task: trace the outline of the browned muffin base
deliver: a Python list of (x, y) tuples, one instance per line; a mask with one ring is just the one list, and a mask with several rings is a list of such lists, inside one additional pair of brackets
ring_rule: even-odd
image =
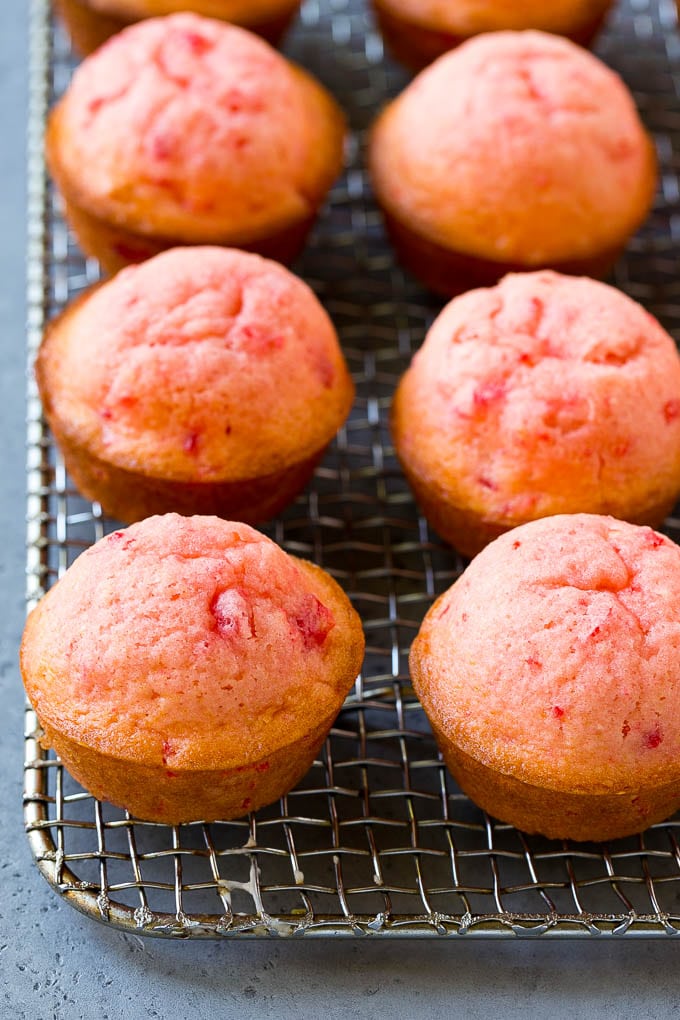
[[(399, 17), (385, 6), (383, 0), (372, 0), (380, 31), (390, 51), (396, 59), (414, 71), (419, 71), (440, 56), (464, 42), (470, 37), (452, 33), (433, 30)], [(574, 25), (572, 30), (566, 34), (567, 38), (583, 46), (589, 46), (602, 27), (611, 6), (612, 0), (600, 0), (599, 8), (587, 22)]]
[(495, 817), (527, 833), (539, 833), (549, 838), (599, 842), (635, 834), (672, 815), (680, 805), (680, 787), (677, 778), (657, 787), (642, 787), (615, 793), (590, 793), (555, 790), (530, 784), (489, 767), (464, 751), (445, 735), (430, 718), (435, 736), (447, 766), (461, 788), (476, 804)]
[[(428, 522), (442, 538), (464, 556), (471, 559), (495, 538), (526, 521), (517, 521), (512, 524), (490, 520), (477, 513), (448, 501), (437, 484), (423, 479), (420, 475), (411, 470), (410, 466), (401, 461), (401, 465), (417, 502)], [(654, 503), (623, 515), (619, 510), (615, 515), (632, 523), (658, 528), (672, 511), (677, 497), (671, 494), (667, 500)], [(596, 508), (591, 512), (606, 513), (612, 512), (605, 507)]]
[[(81, 54), (88, 55), (112, 36), (134, 22), (134, 20), (104, 14), (91, 8), (88, 3), (77, 0), (55, 0), (55, 4), (69, 31), (73, 44)], [(299, 4), (293, 1), (289, 10), (276, 17), (257, 22), (253, 21), (243, 26), (258, 34), (274, 45), (278, 44), (295, 17)], [(188, 2), (187, 9), (192, 6)]]
[[(230, 820), (274, 802), (296, 785), (312, 765), (334, 720), (333, 716), (324, 720), (295, 743), (275, 750), (258, 761), (244, 766), (204, 770), (174, 769), (144, 765), (110, 756), (79, 743), (61, 732), (45, 725), (43, 745), (54, 749), (72, 776), (97, 798), (108, 801), (141, 819), (168, 824), (196, 821)], [(216, 749), (217, 760), (221, 748)]]
[(98, 502), (108, 515), (127, 524), (158, 514), (174, 512), (184, 515), (212, 515), (253, 525), (273, 519), (305, 488), (325, 451), (325, 447), (310, 456), (277, 471), (256, 477), (234, 481), (190, 482), (155, 477), (121, 467), (101, 458), (76, 439), (65, 425), (57, 419), (52, 410), (47, 381), (43, 377), (38, 360), (36, 372), (46, 417), (65, 462), (66, 468), (78, 491), (87, 498)]
[[(105, 272), (112, 275), (128, 265), (141, 262), (165, 250), (186, 245), (190, 242), (180, 238), (141, 235), (95, 216), (72, 201), (64, 200), (66, 219), (73, 230), (84, 253), (97, 259)], [(234, 243), (229, 237), (223, 240), (197, 241), (193, 244), (222, 244), (228, 247), (236, 247), (277, 261), (285, 265), (291, 264), (303, 250), (307, 237), (316, 217), (312, 215), (270, 235), (248, 243)]]
[(556, 260), (538, 265), (530, 265), (486, 259), (445, 247), (424, 237), (383, 208), (385, 224), (391, 242), (401, 263), (429, 289), (446, 297), (453, 297), (475, 288), (493, 286), (507, 273), (531, 271), (548, 268), (567, 275), (587, 276), (601, 280), (608, 275), (624, 249), (625, 243), (587, 257), (561, 261)]

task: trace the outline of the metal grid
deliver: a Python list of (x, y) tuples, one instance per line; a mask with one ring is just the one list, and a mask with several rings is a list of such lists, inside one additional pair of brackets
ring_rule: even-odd
[[(306, 493), (266, 531), (288, 551), (317, 560), (341, 582), (363, 619), (368, 644), (365, 670), (313, 768), (299, 786), (280, 802), (241, 821), (171, 827), (139, 822), (86, 794), (37, 742), (35, 715), (27, 710), (26, 825), (37, 866), (53, 887), (78, 909), (106, 923), (142, 934), (181, 937), (326, 934), (495, 935), (679, 934), (680, 930), (680, 818), (607, 846), (575, 845), (528, 837), (487, 817), (457, 790), (442, 764), (408, 680), (407, 651), (428, 606), (456, 577), (464, 564), (438, 541), (419, 517), (391, 449), (386, 420), (391, 393), (438, 307), (395, 265), (371, 199), (362, 159), (363, 133), (382, 102), (405, 85), (405, 75), (383, 57), (381, 42), (362, 3), (352, 0), (307, 0), (287, 51), (326, 82), (344, 104), (354, 130), (347, 173), (335, 190), (298, 269), (315, 288), (339, 329), (358, 392), (354, 412)], [(680, 45), (672, 0), (629, 0), (621, 5), (600, 45), (600, 54), (625, 76), (656, 141), (664, 173), (654, 213), (617, 269), (616, 282), (680, 337), (679, 202), (680, 100)], [(47, 106), (66, 87), (73, 64), (66, 37), (49, 20), (47, 0), (33, 0), (29, 192), (29, 360), (37, 347), (44, 322), (98, 275), (96, 263), (82, 260), (43, 173), (42, 132)], [(74, 491), (44, 427), (34, 385), (29, 381), (28, 599), (32, 605), (82, 550), (115, 526)], [(680, 520), (670, 519), (669, 534), (680, 539)]]

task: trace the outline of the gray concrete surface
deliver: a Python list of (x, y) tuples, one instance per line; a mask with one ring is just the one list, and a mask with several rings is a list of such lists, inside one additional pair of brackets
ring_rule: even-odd
[(22, 699), (16, 656), (23, 618), (24, 510), (24, 347), (23, 326), (25, 58), (26, 0), (2, 0), (3, 30), (0, 34), (0, 303), (0, 434), (2, 441), (0, 484), (0, 831), (0, 1016), (38, 1020), (118, 1020), (125, 1017), (195, 1018), (204, 1016), (254, 1018), (324, 1017), (329, 1020), (362, 1016), (408, 1018), (552, 1016), (556, 1018), (643, 1017), (652, 1020), (680, 1014), (679, 943), (604, 939), (586, 942), (485, 942), (455, 939), (444, 942), (333, 942), (163, 943), (125, 936), (95, 924), (59, 902), (32, 866), (23, 832), (21, 811)]

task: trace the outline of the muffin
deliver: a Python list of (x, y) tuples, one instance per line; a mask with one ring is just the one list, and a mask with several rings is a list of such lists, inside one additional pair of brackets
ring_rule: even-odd
[(396, 391), (392, 412), (392, 430), (397, 454), (417, 499), (434, 528), (464, 555), (473, 556), (497, 534), (529, 520), (559, 513), (587, 512), (606, 514), (657, 526), (672, 508), (680, 492), (680, 357), (672, 339), (640, 305), (604, 283), (544, 271), (506, 276), (495, 288), (475, 290), (452, 300), (436, 320)]
[(210, 247), (169, 250), (86, 292), (49, 325), (37, 357), (36, 374), (45, 414), (73, 481), (84, 496), (99, 502), (107, 513), (125, 522), (168, 511), (214, 514), (251, 523), (274, 517), (307, 483), (327, 446), (348, 415), (355, 392), (332, 323), (307, 285), (277, 263), (240, 251)]
[(121, 32), (79, 66), (67, 91), (50, 115), (46, 141), (48, 165), (64, 200), (66, 215), (85, 253), (96, 257), (109, 273), (179, 244), (218, 244), (243, 248), (289, 263), (298, 254), (330, 186), (341, 170), (345, 127), (342, 113), (324, 88), (257, 37), (237, 27), (191, 14), (179, 14), (140, 22)]
[(44, 731), (44, 745), (53, 747), (73, 776), (94, 795), (147, 820), (169, 823), (233, 818), (270, 803), (291, 789), (310, 768), (360, 668), (365, 645), (359, 619), (340, 587), (320, 567), (294, 558), (252, 528), (210, 517), (184, 518), (174, 514), (149, 519), (105, 537), (81, 555), (29, 616), (21, 645), (21, 667), (26, 689)]
[(55, 4), (67, 26), (74, 45), (84, 54), (89, 54), (111, 36), (133, 23), (148, 18), (189, 10), (201, 15), (234, 23), (257, 33), (272, 43), (278, 43), (292, 21), (300, 5), (300, 0), (55, 0)]
[(565, 36), (582, 45), (589, 45), (603, 24), (613, 0), (557, 0), (548, 4), (541, 0), (524, 0), (519, 5), (513, 0), (405, 0), (373, 0), (373, 5), (382, 35), (395, 56), (409, 67), (419, 70), (444, 53), (477, 34), (502, 30), (536, 29)]
[(671, 815), (680, 805), (680, 547), (651, 529), (596, 515), (562, 515), (526, 524), (489, 545), (428, 612), (410, 654), (413, 684), (427, 714), (446, 763), (462, 789), (487, 812), (527, 832), (577, 840), (607, 840), (635, 833)]
[(656, 189), (656, 161), (653, 147), (639, 119), (630, 94), (620, 79), (595, 57), (563, 38), (538, 32), (498, 32), (476, 37), (434, 63), (383, 111), (373, 129), (370, 144), (370, 167), (376, 197), (384, 212), (388, 232), (402, 262), (430, 288), (448, 297), (476, 286), (493, 284), (508, 271), (550, 268), (577, 275), (604, 276), (648, 212)]

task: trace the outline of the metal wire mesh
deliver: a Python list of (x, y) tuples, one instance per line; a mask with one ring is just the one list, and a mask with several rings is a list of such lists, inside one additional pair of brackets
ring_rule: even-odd
[[(439, 760), (431, 734), (409, 684), (406, 655), (412, 639), (433, 597), (450, 585), (464, 565), (420, 519), (391, 450), (386, 418), (392, 390), (438, 307), (395, 265), (370, 194), (362, 157), (364, 131), (382, 102), (405, 85), (405, 75), (386, 59), (369, 15), (359, 0), (307, 0), (287, 51), (326, 82), (344, 105), (354, 130), (347, 172), (334, 191), (298, 269), (315, 288), (338, 327), (358, 389), (354, 412), (306, 493), (266, 531), (288, 551), (317, 560), (342, 583), (364, 621), (368, 644), (365, 670), (321, 754), (302, 783), (279, 803), (237, 822), (171, 827), (140, 822), (85, 793), (37, 742), (35, 715), (27, 710), (26, 825), (37, 866), (54, 888), (78, 909), (112, 925), (146, 934), (182, 937), (246, 935), (355, 934), (678, 934), (680, 930), (680, 818), (608, 846), (570, 845), (528, 836), (488, 818), (460, 793)], [(630, 0), (621, 4), (600, 44), (600, 54), (627, 79), (656, 141), (663, 172), (654, 213), (617, 268), (616, 283), (646, 306), (680, 338), (679, 234), (680, 46), (672, 0)], [(45, 179), (41, 140), (46, 108), (67, 84), (73, 65), (66, 36), (50, 22), (47, 0), (33, 0), (29, 194), (29, 360), (39, 342), (43, 323), (98, 275), (96, 263), (83, 260), (60, 215), (59, 204)], [(32, 605), (82, 550), (116, 525), (74, 492), (42, 421), (34, 384), (29, 382), (28, 598)], [(680, 538), (680, 519), (666, 522), (671, 537)]]

